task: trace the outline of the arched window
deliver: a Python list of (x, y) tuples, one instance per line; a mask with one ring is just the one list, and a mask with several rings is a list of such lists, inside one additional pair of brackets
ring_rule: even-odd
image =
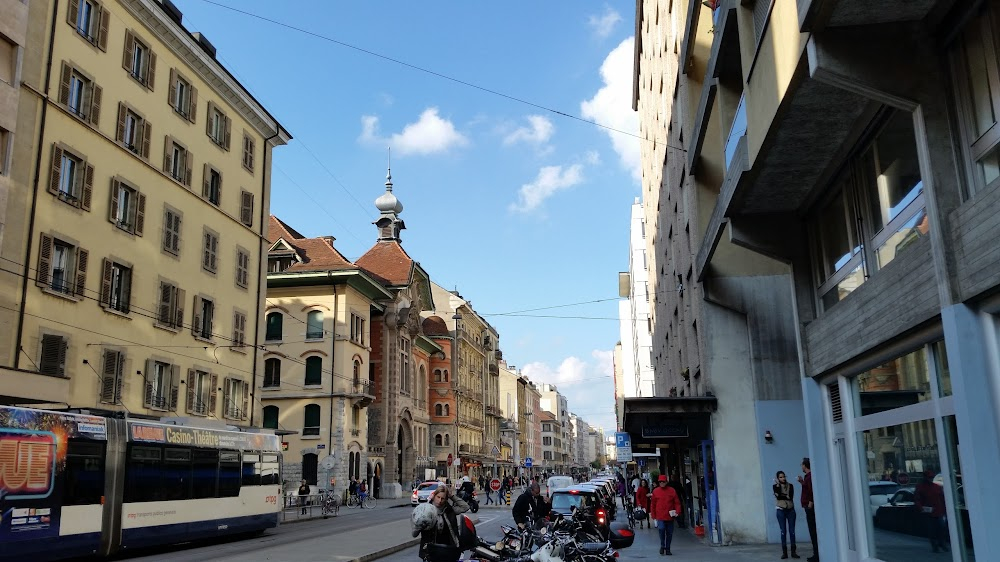
[(435, 369), (434, 372), (434, 382), (442, 382), (442, 371), (439, 369)]
[(265, 371), (263, 385), (264, 388), (275, 388), (280, 386), (280, 378), (281, 364), (280, 359), (273, 357), (265, 360)]
[(444, 382), (449, 382), (449, 373), (447, 369), (446, 368), (443, 372), (443, 377)]
[(359, 428), (360, 424), (360, 414), (361, 408), (357, 405), (352, 406), (352, 423), (354, 428)]
[(282, 333), (283, 315), (278, 312), (273, 312), (266, 315), (266, 340), (271, 341), (280, 341), (282, 338)]
[(427, 385), (427, 379), (426, 370), (424, 365), (420, 365), (418, 372), (418, 377), (416, 383), (416, 397), (420, 400), (426, 399), (426, 394), (425, 389)]
[(323, 311), (310, 311), (307, 316), (307, 322), (306, 339), (322, 339), (324, 334), (323, 323)]
[(304, 412), (303, 436), (312, 435), (318, 436), (320, 433), (320, 406), (315, 404), (305, 405)]
[(274, 429), (278, 429), (279, 411), (278, 406), (271, 405), (263, 407), (263, 418), (262, 427)]
[(439, 403), (435, 405), (435, 415), (438, 416), (443, 416), (443, 405)]
[(322, 357), (318, 356), (311, 356), (306, 359), (305, 374), (305, 385), (322, 385)]
[(444, 415), (446, 416), (450, 415), (450, 405), (448, 404), (444, 404)]
[(449, 434), (445, 434), (444, 437), (444, 446), (450, 446), (450, 438)]
[(360, 361), (356, 360), (353, 363), (353, 374), (354, 392), (361, 392), (361, 381), (360, 377), (361, 369), (361, 365)]
[(439, 447), (443, 445), (443, 438), (441, 434), (436, 434), (435, 437), (435, 446)]
[(355, 468), (355, 456), (360, 453), (354, 452), (349, 452), (348, 466), (349, 470), (349, 479), (352, 480), (356, 479), (358, 477), (354, 470)]
[(354, 469), (355, 478), (360, 479), (360, 466), (361, 452), (355, 452), (353, 469)]

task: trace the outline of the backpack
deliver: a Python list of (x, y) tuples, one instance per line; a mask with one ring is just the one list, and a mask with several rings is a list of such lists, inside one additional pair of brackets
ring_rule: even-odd
[(471, 520), (463, 514), (458, 516), (458, 530), (459, 546), (463, 551), (475, 549), (478, 544), (478, 539), (475, 526)]
[(367, 486), (366, 482), (363, 481), (360, 485), (359, 487), (359, 491), (360, 493), (364, 493), (367, 492)]

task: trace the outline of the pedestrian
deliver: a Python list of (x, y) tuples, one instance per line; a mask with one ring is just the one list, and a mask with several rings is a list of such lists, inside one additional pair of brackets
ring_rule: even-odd
[(641, 482), (640, 476), (636, 473), (634, 474), (630, 484), (630, 492), (635, 494)]
[(436, 487), (428, 503), (419, 505), (415, 508), (412, 520), (413, 524), (412, 536), (420, 538), (419, 557), (428, 562), (454, 562), (461, 557), (462, 550), (459, 544), (460, 523), (458, 515), (467, 512), (469, 508), (468, 504), (453, 494), (449, 485)]
[(646, 527), (651, 529), (653, 527), (649, 522), (649, 499), (650, 493), (648, 480), (641, 479), (635, 493), (635, 503), (637, 507), (642, 509), (646, 517), (636, 518), (641, 528)]
[(813, 555), (807, 558), (807, 562), (819, 562), (817, 535), (815, 513), (813, 497), (813, 491), (810, 458), (804, 457), (801, 463), (801, 469), (805, 476), (799, 476), (798, 480), (802, 487), (800, 498), (800, 503), (806, 514), (807, 524), (813, 551)]
[(623, 509), (627, 509), (626, 502), (625, 497), (626, 499), (626, 487), (624, 479), (619, 479), (617, 485), (617, 495), (621, 498)]
[(546, 517), (550, 511), (550, 507), (548, 503), (540, 493), (540, 487), (536, 483), (518, 497), (512, 509), (512, 516), (519, 529), (523, 529), (529, 527), (533, 530), (537, 529), (538, 523)]
[(493, 503), (492, 493), (492, 489), (489, 485), (484, 488), (486, 496), (486, 500), (485, 505), (489, 505)]
[(363, 508), (363, 504), (367, 496), (367, 485), (366, 481), (362, 480), (358, 487), (358, 492), (360, 503)]
[(650, 516), (656, 523), (660, 538), (660, 555), (672, 555), (670, 548), (672, 540), (673, 528), (673, 519), (677, 517), (681, 508), (680, 502), (675, 491), (668, 486), (667, 476), (662, 474), (658, 478), (658, 487), (654, 489), (650, 498)]
[(301, 509), (301, 514), (307, 514), (307, 508), (306, 508), (308, 497), (310, 494), (310, 487), (307, 482), (307, 481), (303, 479), (298, 490), (299, 502)]
[(947, 520), (943, 487), (933, 482), (934, 472), (930, 470), (924, 470), (922, 481), (915, 486), (914, 502), (925, 521), (927, 535), (934, 553), (949, 551), (947, 539)]
[(788, 482), (784, 471), (777, 471), (772, 489), (776, 500), (776, 516), (778, 521), (781, 538), (782, 555), (781, 559), (788, 559), (788, 550), (786, 544), (786, 527), (787, 529), (787, 537), (791, 545), (791, 558), (798, 558), (795, 534), (796, 514), (794, 507), (794, 486)]

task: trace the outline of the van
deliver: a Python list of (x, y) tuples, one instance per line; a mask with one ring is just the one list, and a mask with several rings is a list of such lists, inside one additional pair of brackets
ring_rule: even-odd
[(570, 476), (553, 476), (548, 478), (547, 483), (547, 495), (551, 495), (551, 492), (557, 489), (570, 487), (575, 484), (575, 480)]

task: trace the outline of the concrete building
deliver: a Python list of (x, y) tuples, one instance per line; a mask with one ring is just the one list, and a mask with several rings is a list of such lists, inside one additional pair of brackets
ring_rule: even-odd
[[(870, 481), (888, 478), (905, 487), (923, 484), (943, 495), (950, 551), (932, 559), (992, 559), (1000, 556), (1000, 537), (990, 531), (1000, 516), (1000, 487), (987, 471), (1000, 461), (1000, 368), (996, 341), (1000, 266), (994, 241), (1000, 228), (996, 131), (998, 2), (920, 1), (888, 7), (858, 0), (724, 2), (714, 11), (701, 2), (637, 2), (635, 100), (641, 123), (643, 142), (644, 204), (652, 237), (654, 368), (667, 397), (626, 400), (625, 427), (635, 438), (661, 440), (669, 447), (663, 463), (672, 467), (670, 448), (681, 448), (682, 468), (690, 461), (699, 486), (720, 508), (709, 510), (710, 536), (717, 541), (778, 541), (768, 490), (775, 470), (795, 472), (803, 455), (812, 459), (821, 558), (836, 560), (896, 559), (931, 560), (925, 527), (914, 527), (912, 537), (890, 533), (872, 504)], [(703, 445), (685, 455), (682, 445)]]
[(290, 140), (289, 134), (216, 58), (216, 51), (205, 35), (186, 30), (181, 14), (168, 0), (74, 1), (64, 2), (2, 2), (0, 11), (0, 201), (6, 207), (0, 256), (6, 264), (0, 280), (0, 403), (43, 404), (121, 412), (134, 416), (189, 416), (204, 424), (260, 425), (258, 374), (262, 372), (264, 273), (272, 149)]
[(430, 358), (442, 350), (434, 341), (423, 333), (422, 313), (434, 309), (430, 278), (422, 267), (407, 254), (401, 244), (401, 231), (406, 227), (400, 216), (403, 206), (393, 193), (391, 174), (387, 174), (386, 191), (374, 202), (381, 215), (374, 223), (378, 230), (378, 239), (374, 246), (355, 261), (356, 265), (381, 283), (392, 295), (391, 299), (380, 302), (380, 308), (372, 310), (369, 378), (373, 384), (375, 399), (368, 411), (368, 455), (372, 470), (372, 491), (381, 497), (398, 499), (418, 475), (418, 457), (424, 457), (419, 472), (428, 467), (430, 424), (428, 405), (428, 374), (430, 370)]
[(543, 409), (540, 416), (541, 434), (541, 462), (538, 466), (545, 472), (557, 474), (565, 474), (565, 464), (562, 458), (563, 447), (562, 442), (562, 430), (557, 418), (553, 413)]
[(543, 383), (538, 386), (540, 395), (540, 406), (542, 410), (547, 411), (553, 414), (558, 424), (558, 449), (552, 451), (555, 456), (553, 460), (558, 471), (567, 475), (571, 464), (570, 449), (570, 429), (568, 403), (566, 397), (558, 392), (557, 386), (547, 383)]
[(625, 397), (650, 397), (655, 395), (654, 371), (652, 364), (652, 341), (650, 315), (651, 298), (648, 265), (645, 217), (642, 204), (637, 197), (631, 208), (629, 235), (629, 270), (619, 274), (619, 295), (626, 300), (619, 301), (620, 339), (622, 347), (622, 380)]
[[(392, 294), (371, 276), (345, 258), (333, 245), (333, 236), (306, 238), (272, 214), (267, 233), (269, 243), (264, 343), (263, 376), (259, 393), (262, 409), (262, 426), (284, 433), (283, 478), (291, 490), (302, 479), (325, 488), (333, 477), (338, 492), (346, 488), (350, 480), (372, 478), (375, 470), (368, 464), (368, 408), (375, 399), (374, 390), (369, 379), (371, 310), (382, 307), (378, 302), (392, 299)], [(321, 468), (320, 461), (332, 454), (338, 463), (332, 470)]]

